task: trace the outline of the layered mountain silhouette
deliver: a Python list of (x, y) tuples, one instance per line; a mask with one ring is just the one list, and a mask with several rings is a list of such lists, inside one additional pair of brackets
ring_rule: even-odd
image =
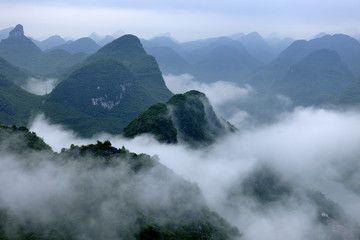
[(64, 39), (57, 35), (54, 35), (42, 41), (34, 40), (35, 39), (31, 40), (43, 51), (54, 48), (54, 47), (62, 45), (66, 43), (66, 41)]
[(0, 30), (0, 40), (5, 39), (9, 36), (10, 31), (13, 30), (13, 27), (11, 27), (4, 29)]
[(172, 39), (165, 37), (160, 37), (147, 41), (143, 41), (148, 52), (155, 56), (159, 64), (160, 68), (164, 74), (179, 74), (188, 73), (192, 75), (197, 79), (204, 82), (211, 82), (220, 80), (240, 82), (263, 64), (249, 53), (245, 47), (238, 41), (228, 37), (224, 37), (180, 44), (176, 43)]
[(38, 59), (42, 56), (42, 51), (28, 38), (24, 34), (24, 30), (22, 25), (17, 25), (9, 34), (8, 38), (2, 40), (0, 44), (0, 56), (4, 58), (11, 63), (17, 66), (24, 68), (32, 69), (32, 68), (36, 67)]
[(252, 32), (240, 38), (239, 40), (251, 55), (263, 63), (266, 64), (272, 61), (275, 57), (273, 52), (271, 48), (270, 47), (260, 35), (256, 32)]
[(42, 52), (40, 48), (35, 45), (32, 40), (25, 36), (23, 26), (19, 24), (9, 33), (8, 38), (2, 40), (0, 44), (0, 57), (2, 57), (15, 66), (25, 69), (35, 75), (42, 77), (59, 77), (64, 69), (67, 69), (71, 65), (76, 64), (83, 60), (85, 56), (83, 54), (79, 55), (73, 55), (65, 51), (51, 51), (46, 53)]
[(220, 45), (212, 50), (194, 65), (193, 75), (198, 79), (209, 82), (222, 80), (223, 81), (227, 81), (242, 82), (244, 78), (261, 66), (262, 66), (261, 62), (252, 57), (241, 45), (235, 46), (224, 45)]
[(189, 63), (180, 55), (174, 50), (172, 48), (168, 47), (150, 47), (152, 48), (147, 48), (146, 51), (150, 54), (155, 57), (163, 74), (180, 74), (193, 72), (193, 66)]
[(279, 93), (290, 97), (292, 101), (294, 101), (295, 105), (313, 105), (327, 102), (331, 99), (342, 89), (354, 79), (353, 75), (346, 65), (341, 59), (339, 54), (333, 50), (324, 49), (320, 50), (317, 50), (304, 57), (301, 61), (291, 66), (285, 76), (281, 79), (274, 82), (273, 88)]
[[(41, 59), (47, 59), (50, 63), (52, 58), (67, 62), (61, 67), (68, 72), (67, 76), (49, 95), (38, 97), (26, 92), (12, 82), (22, 81), (27, 77), (27, 73), (13, 66), (5, 60), (1, 59), (0, 69), (4, 76), (5, 83), (1, 85), (1, 91), (6, 92), (6, 96), (14, 97), (16, 105), (9, 104), (9, 109), (16, 109), (11, 111), (3, 111), (9, 116), (4, 116), (3, 122), (9, 124), (25, 124), (34, 113), (43, 112), (52, 122), (62, 124), (84, 136), (89, 136), (102, 131), (121, 134), (123, 128), (133, 119), (153, 104), (160, 102), (166, 102), (172, 95), (165, 84), (155, 58), (147, 54), (143, 48), (138, 38), (132, 35), (127, 35), (115, 40), (84, 60), (84, 54), (76, 54), (72, 55), (64, 50), (56, 49), (45, 54), (40, 51)], [(14, 41), (23, 41), (37, 48), (31, 41), (23, 35), (22, 28), (18, 27), (7, 40), (14, 38), (23, 38)], [(26, 103), (19, 113), (17, 109), (22, 101)], [(73, 57), (78, 57), (77, 61), (68, 61)], [(4, 109), (7, 104), (7, 97), (3, 102)], [(16, 118), (21, 115), (21, 119)]]
[(335, 35), (326, 35), (323, 37), (314, 39), (309, 41), (301, 40), (296, 41), (281, 53), (274, 61), (267, 65), (260, 71), (253, 76), (250, 83), (260, 88), (266, 88), (273, 83), (272, 82), (282, 78), (293, 64), (295, 64), (301, 60), (307, 55), (314, 51), (326, 48), (337, 52), (345, 63), (353, 73), (354, 75), (358, 75), (358, 72), (360, 64), (360, 43), (352, 37), (341, 34), (337, 34)]
[(96, 52), (96, 51), (100, 49), (100, 46), (92, 39), (88, 37), (83, 37), (85, 38), (81, 38), (74, 41), (70, 41), (65, 43), (61, 45), (58, 45), (52, 48), (51, 49), (51, 50), (55, 49), (59, 49), (64, 50), (72, 54), (83, 52), (83, 53), (92, 54)]

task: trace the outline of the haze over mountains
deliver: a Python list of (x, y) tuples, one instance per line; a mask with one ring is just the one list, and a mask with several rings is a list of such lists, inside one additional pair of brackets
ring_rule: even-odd
[[(5, 157), (1, 158), (0, 177), (6, 188), (0, 188), (0, 239), (218, 239), (330, 239), (360, 239), (359, 174), (360, 115), (357, 109), (360, 102), (360, 43), (355, 38), (342, 34), (329, 35), (321, 34), (310, 40), (294, 40), (273, 35), (265, 39), (255, 32), (180, 43), (167, 34), (147, 40), (119, 32), (119, 36), (100, 36), (95, 33), (73, 41), (67, 41), (55, 35), (43, 41), (37, 41), (26, 36), (22, 25), (0, 31), (9, 35), (0, 42), (0, 148)], [(36, 95), (24, 90), (35, 80), (43, 84), (53, 80), (54, 86), (45, 89), (42, 94)], [(22, 175), (30, 184), (25, 188), (19, 180)]]
[[(45, 82), (50, 78), (49, 83), (61, 83), (46, 99), (43, 105), (59, 103), (59, 91), (67, 84), (67, 88), (80, 89), (87, 81), (94, 82), (95, 74), (89, 74), (90, 68), (98, 69), (97, 65), (110, 66), (109, 71), (96, 78), (117, 78), (113, 73), (123, 72), (127, 69), (132, 73), (124, 86), (140, 86), (129, 88), (128, 95), (110, 96), (104, 90), (104, 96), (89, 96), (87, 102), (95, 106), (105, 106), (110, 111), (114, 111), (111, 106), (118, 106), (118, 97), (124, 98), (124, 104), (120, 104), (130, 116), (122, 115), (119, 131), (132, 119), (154, 103), (167, 101), (171, 95), (164, 83), (161, 75), (175, 75), (190, 74), (197, 82), (208, 83), (223, 81), (234, 82), (239, 88), (247, 84), (254, 90), (254, 96), (235, 104), (237, 109), (244, 109), (257, 121), (269, 121), (284, 108), (289, 110), (297, 106), (340, 104), (357, 104), (359, 100), (355, 96), (346, 99), (344, 95), (350, 89), (355, 92), (356, 82), (360, 73), (360, 44), (356, 39), (342, 34), (328, 35), (323, 33), (308, 41), (304, 40), (294, 41), (288, 38), (281, 39), (274, 34), (265, 39), (255, 32), (182, 43), (178, 42), (169, 35), (159, 36), (149, 40), (142, 39), (135, 45), (136, 40), (113, 40), (115, 35), (100, 36), (93, 32), (90, 36), (73, 41), (67, 41), (56, 35), (42, 41), (37, 41), (26, 38), (21, 24), (12, 29), (4, 29), (3, 33), (8, 32), (9, 36), (0, 43), (1, 73), (8, 79), (23, 87), (27, 87), (30, 78)], [(88, 79), (81, 84), (75, 74), (76, 70)], [(123, 68), (115, 62), (95, 62), (112, 58), (126, 66)], [(84, 112), (89, 115), (91, 110), (85, 110), (82, 105), (75, 113)], [(106, 39), (111, 42), (102, 47), (99, 42)], [(53, 89), (44, 84), (46, 89), (42, 92), (48, 93)], [(129, 96), (135, 104), (126, 103)], [(76, 100), (70, 108), (76, 108)], [(44, 107), (50, 112), (52, 107)], [(81, 127), (71, 126), (74, 130)], [(87, 64), (94, 64), (87, 69)], [(154, 55), (155, 59), (146, 54)], [(36, 112), (42, 107), (36, 107)], [(67, 92), (67, 97), (72, 98)]]

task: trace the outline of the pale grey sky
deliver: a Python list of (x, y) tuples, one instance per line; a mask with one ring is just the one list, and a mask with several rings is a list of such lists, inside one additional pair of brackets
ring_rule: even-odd
[(162, 33), (170, 32), (173, 37), (181, 41), (217, 36), (229, 35), (240, 32), (247, 33), (255, 31), (266, 37), (269, 33), (275, 32), (284, 37), (289, 36), (296, 38), (308, 38), (320, 32), (354, 34), (360, 33), (360, 0), (354, 0), (222, 0), (140, 0), (65, 0), (61, 1), (43, 0), (0, 0), (0, 30), (20, 23), (24, 26), (26, 35), (38, 38), (58, 34), (62, 36), (72, 36), (76, 38), (88, 35), (94, 31), (101, 35), (110, 34), (119, 30), (134, 34), (144, 38), (149, 38)]

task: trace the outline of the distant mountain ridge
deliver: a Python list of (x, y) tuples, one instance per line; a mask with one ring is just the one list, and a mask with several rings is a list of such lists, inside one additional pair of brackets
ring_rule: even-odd
[(42, 77), (59, 77), (61, 71), (69, 66), (69, 64), (75, 64), (84, 59), (78, 56), (80, 55), (72, 55), (65, 51), (61, 52), (57, 51), (55, 52), (51, 51), (47, 53), (42, 52), (40, 48), (33, 43), (33, 41), (24, 35), (24, 30), (22, 25), (18, 24), (9, 34), (8, 38), (2, 40), (0, 44), (0, 57), (2, 57), (12, 64), (23, 69), (25, 69), (35, 75)]
[(62, 45), (58, 45), (54, 47), (49, 49), (50, 50), (59, 49), (64, 50), (72, 54), (83, 52), (88, 54), (92, 54), (96, 52), (96, 51), (100, 49), (100, 47), (95, 41), (88, 37), (84, 37), (74, 41), (63, 43)]
[[(0, 86), (0, 90), (10, 97), (3, 100), (4, 112), (2, 122), (8, 124), (25, 124), (33, 114), (43, 112), (52, 122), (62, 124), (84, 136), (89, 136), (103, 131), (120, 134), (123, 128), (133, 119), (153, 104), (160, 102), (166, 102), (172, 95), (166, 86), (156, 61), (152, 56), (147, 55), (138, 38), (132, 35), (125, 35), (102, 48), (98, 51), (78, 64), (73, 63), (69, 76), (65, 79), (49, 94), (42, 97), (34, 96), (4, 78), (7, 83)], [(1, 70), (15, 82), (17, 77), (25, 77), (21, 71), (4, 60), (3, 65), (7, 71)], [(69, 56), (77, 56), (58, 49), (50, 52), (45, 55), (56, 54), (57, 58), (65, 61)], [(13, 105), (7, 103), (11, 98), (14, 103), (14, 111), (8, 111)], [(24, 40), (34, 44), (28, 38)], [(19, 106), (25, 101), (24, 107)], [(19, 120), (17, 116), (23, 116)]]
[(339, 54), (334, 51), (326, 49), (321, 49), (313, 52), (308, 55), (299, 62), (291, 66), (285, 76), (280, 80), (274, 82), (273, 88), (281, 94), (288, 96), (297, 105), (305, 105), (305, 106), (324, 103), (333, 98), (336, 94), (353, 80), (354, 76), (348, 68), (346, 64), (342, 61)]
[(309, 41), (301, 40), (296, 41), (286, 49), (273, 61), (269, 64), (265, 66), (253, 75), (248, 82), (257, 88), (262, 89), (267, 89), (273, 85), (275, 81), (284, 78), (289, 69), (292, 65), (296, 64), (309, 54), (317, 50), (324, 49), (332, 50), (337, 52), (344, 63), (347, 64), (350, 70), (356, 77), (358, 67), (360, 64), (360, 43), (351, 37), (341, 34), (337, 34), (332, 36), (328, 35), (315, 39)]
[(42, 41), (35, 40), (31, 40), (43, 51), (54, 48), (54, 47), (59, 46), (63, 44), (65, 44), (66, 41), (64, 39), (57, 35), (54, 35)]

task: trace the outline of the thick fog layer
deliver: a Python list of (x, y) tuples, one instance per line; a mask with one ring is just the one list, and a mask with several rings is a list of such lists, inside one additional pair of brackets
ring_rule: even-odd
[[(185, 181), (162, 166), (157, 164), (149, 168), (145, 167), (135, 171), (124, 155), (116, 164), (109, 167), (98, 164), (99, 159), (93, 159), (89, 156), (80, 159), (65, 155), (59, 156), (48, 153), (34, 153), (27, 155), (8, 154), (3, 148), (0, 160), (0, 212), (3, 221), (3, 209), (12, 220), (7, 226), (4, 220), (1, 224), (5, 227), (5, 231), (11, 234), (17, 224), (25, 226), (29, 232), (34, 225), (38, 229), (50, 229), (55, 226), (66, 234), (74, 235), (76, 239), (129, 239), (139, 228), (138, 218), (144, 216), (157, 223), (161, 224), (162, 219), (175, 219), (184, 223), (191, 223), (192, 219), (184, 218), (187, 214), (195, 212), (200, 213), (199, 209), (204, 206), (203, 198), (196, 186)], [(143, 162), (149, 162), (150, 158), (146, 158)]]
[(117, 147), (125, 146), (131, 151), (159, 156), (159, 161), (186, 179), (197, 183), (203, 192), (210, 207), (217, 211), (243, 232), (246, 239), (278, 239), (322, 239), (326, 231), (319, 223), (315, 223), (316, 213), (314, 203), (305, 199), (299, 200), (298, 194), (291, 194), (281, 201), (274, 202), (270, 207), (264, 207), (255, 199), (250, 196), (241, 196), (234, 202), (229, 203), (229, 189), (240, 189), (245, 178), (260, 166), (265, 165), (270, 166), (275, 172), (279, 173), (282, 181), (294, 186), (302, 197), (305, 190), (320, 191), (327, 197), (340, 205), (348, 216), (360, 222), (360, 193), (356, 187), (360, 179), (360, 175), (355, 173), (360, 169), (358, 160), (360, 155), (360, 112), (356, 110), (349, 110), (345, 111), (310, 108), (298, 108), (293, 111), (279, 115), (275, 123), (253, 127), (249, 129), (242, 128), (237, 132), (220, 139), (214, 144), (206, 148), (194, 150), (182, 145), (171, 145), (159, 144), (150, 136), (141, 136), (131, 140), (126, 140), (119, 136), (114, 136), (103, 134), (96, 136), (92, 139), (82, 139), (60, 126), (50, 124), (44, 116), (36, 117), (30, 129), (36, 132), (57, 151), (64, 147), (69, 147), (70, 143), (78, 144), (93, 143), (96, 139), (109, 140)]
[(29, 78), (25, 84), (21, 86), (23, 88), (29, 92), (38, 95), (43, 95), (48, 94), (54, 89), (58, 82), (58, 79), (49, 78), (44, 80), (40, 79), (33, 78)]

